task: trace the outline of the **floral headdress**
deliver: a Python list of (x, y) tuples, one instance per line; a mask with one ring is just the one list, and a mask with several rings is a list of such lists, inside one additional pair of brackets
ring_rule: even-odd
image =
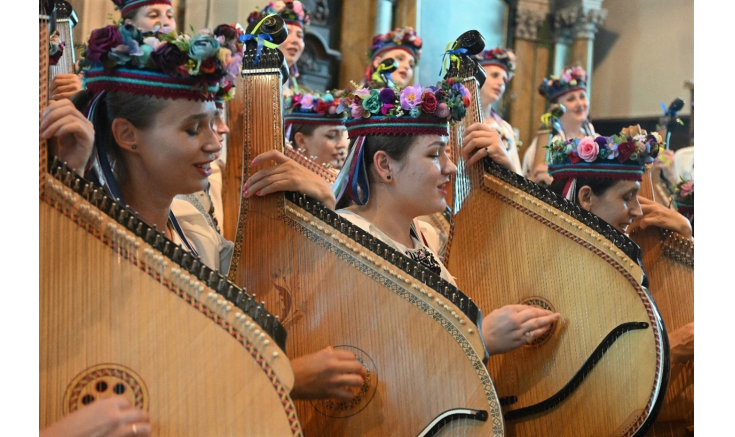
[(476, 56), (477, 61), (482, 65), (495, 65), (501, 67), (508, 73), (508, 82), (513, 78), (516, 65), (516, 58), (514, 52), (510, 49), (497, 48), (490, 50), (486, 50)]
[(173, 1), (169, 0), (111, 0), (115, 5), (116, 9), (120, 10), (121, 15), (124, 16), (136, 9), (145, 6), (156, 4), (160, 4), (171, 5)]
[(691, 221), (693, 221), (694, 213), (694, 180), (688, 180), (681, 178), (680, 182), (675, 186), (674, 191), (675, 195), (673, 200), (678, 212), (685, 216)]
[(641, 181), (646, 165), (652, 163), (658, 155), (665, 144), (658, 133), (647, 134), (642, 131), (635, 135), (631, 136), (624, 132), (609, 137), (599, 136), (595, 138), (589, 137), (564, 141), (556, 140), (547, 147), (547, 160), (549, 164), (549, 174), (556, 179), (568, 180), (563, 192), (564, 197), (573, 200), (576, 189), (576, 178), (630, 180)]
[(334, 184), (333, 189), (338, 201), (345, 193), (357, 204), (364, 205), (369, 197), (369, 187), (363, 153), (365, 136), (380, 135), (449, 135), (449, 125), (460, 121), (466, 114), (466, 109), (470, 104), (470, 93), (462, 83), (449, 79), (439, 82), (435, 86), (423, 87), (419, 84), (402, 88), (385, 88), (379, 89), (361, 88), (347, 94), (343, 102), (344, 108), (349, 108), (350, 116), (345, 123), (350, 139), (356, 139)]
[(51, 66), (56, 65), (62, 56), (65, 47), (65, 43), (60, 40), (60, 35), (57, 29), (50, 35), (49, 46), (49, 62)]
[(142, 33), (131, 24), (118, 26), (110, 25), (92, 31), (80, 64), (84, 69), (84, 82), (87, 89), (94, 92), (109, 91), (119, 91), (165, 98), (186, 98), (192, 100), (230, 100), (234, 94), (234, 85), (241, 68), (243, 53), (242, 41), (238, 40), (242, 32), (228, 25), (217, 26), (216, 32), (205, 29), (193, 36), (183, 34), (155, 32)]
[(407, 27), (403, 28), (397, 28), (384, 34), (380, 34), (373, 37), (369, 53), (368, 62), (368, 67), (365, 73), (366, 80), (370, 81), (374, 70), (372, 63), (376, 56), (387, 51), (394, 49), (400, 49), (404, 50), (413, 56), (417, 66), (419, 63), (421, 54), (422, 40), (412, 27)]
[(297, 92), (284, 97), (284, 114), (283, 118), (286, 131), (286, 137), (289, 138), (292, 125), (296, 124), (305, 125), (343, 125), (346, 115), (342, 104), (343, 96), (343, 91), (339, 90), (322, 94), (316, 93)]
[(279, 14), (284, 20), (286, 24), (292, 24), (297, 25), (304, 29), (309, 25), (310, 21), (311, 15), (303, 6), (302, 2), (297, 0), (280, 1), (271, 2), (261, 9), (257, 9), (248, 16), (248, 23), (258, 22), (263, 18), (271, 14)]
[[(202, 101), (222, 101), (231, 99), (234, 95), (234, 85), (242, 67), (243, 49), (240, 30), (228, 25), (218, 26), (214, 32), (206, 29), (193, 36), (174, 32), (164, 33), (160, 31), (142, 33), (131, 24), (118, 26), (111, 25), (93, 30), (80, 63), (84, 73), (84, 87), (96, 95), (87, 109), (87, 118), (94, 124), (98, 123), (97, 106), (106, 93), (115, 91), (160, 98), (197, 100)], [(97, 150), (95, 167), (103, 184), (114, 197), (122, 198), (109, 162), (105, 142), (95, 138), (95, 146)]]
[(555, 101), (563, 95), (576, 90), (586, 90), (587, 75), (584, 69), (579, 66), (566, 66), (559, 76), (552, 76), (548, 78), (544, 78), (539, 88), (539, 93), (549, 101)]

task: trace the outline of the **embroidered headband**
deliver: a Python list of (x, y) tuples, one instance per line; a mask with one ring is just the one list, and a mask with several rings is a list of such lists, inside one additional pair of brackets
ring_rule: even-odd
[(566, 66), (559, 76), (551, 76), (548, 78), (544, 78), (539, 88), (539, 93), (549, 101), (555, 101), (563, 95), (576, 90), (586, 90), (587, 75), (584, 69), (579, 66)]
[(482, 65), (494, 65), (502, 68), (508, 73), (508, 82), (513, 78), (516, 65), (516, 58), (514, 52), (510, 49), (497, 48), (490, 50), (486, 50), (476, 56), (477, 61)]
[(364, 136), (379, 135), (449, 135), (449, 125), (460, 121), (466, 114), (466, 109), (470, 103), (470, 93), (464, 85), (451, 79), (439, 82), (435, 86), (423, 87), (419, 84), (402, 88), (387, 88), (377, 89), (363, 88), (350, 92), (343, 101), (345, 108), (349, 107), (350, 115), (345, 123), (350, 139), (356, 139), (332, 188), (338, 201), (346, 193), (356, 204), (363, 205), (369, 200), (369, 186), (367, 176), (367, 167), (364, 157)]
[(121, 15), (124, 16), (133, 11), (141, 7), (148, 6), (156, 4), (162, 4), (172, 6), (172, 0), (111, 0), (115, 5), (116, 9), (120, 10)]
[(421, 57), (422, 40), (412, 27), (407, 27), (403, 28), (397, 28), (384, 34), (374, 35), (369, 52), (368, 61), (368, 66), (365, 73), (365, 80), (370, 81), (375, 70), (372, 63), (376, 56), (393, 49), (400, 49), (405, 51), (414, 57), (416, 65), (418, 65)]

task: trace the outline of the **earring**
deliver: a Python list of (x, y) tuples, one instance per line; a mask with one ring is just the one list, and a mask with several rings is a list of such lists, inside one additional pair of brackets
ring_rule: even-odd
[(130, 147), (134, 150), (138, 149), (137, 148), (137, 144), (136, 146), (135, 144)]
[(392, 176), (391, 175), (387, 175), (387, 179), (390, 180), (392, 179)]

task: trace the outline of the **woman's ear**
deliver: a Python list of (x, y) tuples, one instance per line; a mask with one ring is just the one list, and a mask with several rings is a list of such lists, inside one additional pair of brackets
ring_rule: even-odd
[(138, 142), (137, 128), (128, 120), (121, 118), (116, 118), (112, 123), (112, 134), (117, 144), (123, 149), (134, 153), (138, 148), (137, 142)]
[(294, 141), (297, 148), (298, 149), (305, 149), (306, 147), (306, 136), (301, 132), (296, 132), (294, 136)]
[(579, 189), (577, 196), (579, 205), (586, 211), (591, 211), (594, 199), (594, 194), (590, 186), (586, 185)]
[(393, 171), (395, 168), (391, 166), (391, 161), (392, 161), (385, 151), (379, 150), (374, 154), (373, 159), (373, 166), (377, 174), (378, 179), (383, 182), (389, 182), (394, 179)]
[(373, 70), (377, 69), (383, 59), (383, 55), (378, 55), (373, 59), (372, 64)]

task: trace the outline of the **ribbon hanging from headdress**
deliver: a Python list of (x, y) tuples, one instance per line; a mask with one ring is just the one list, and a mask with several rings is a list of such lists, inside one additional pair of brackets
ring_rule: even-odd
[(468, 53), (468, 49), (464, 48), (454, 49), (450, 49), (450, 45), (453, 43), (449, 43), (446, 48), (447, 48), (442, 57), (441, 66), (440, 73), (439, 71), (439, 76), (444, 76), (445, 71), (447, 70), (446, 63), (446, 56), (449, 55), (450, 57), (450, 66), (452, 62), (457, 63), (457, 68), (459, 68), (460, 58), (456, 55), (464, 55)]
[(365, 205), (369, 198), (369, 185), (367, 173), (367, 167), (364, 161), (364, 146), (365, 136), (359, 136), (356, 140), (346, 159), (342, 168), (333, 186), (333, 192), (338, 202), (346, 193), (353, 202), (359, 205)]

